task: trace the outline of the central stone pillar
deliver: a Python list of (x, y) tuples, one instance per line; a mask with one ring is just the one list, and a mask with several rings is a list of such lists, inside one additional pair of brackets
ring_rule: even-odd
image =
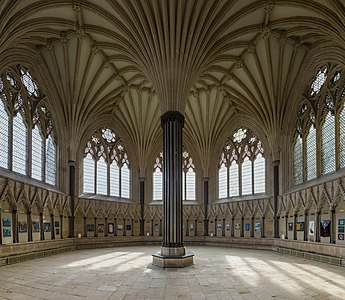
[(153, 264), (162, 267), (185, 267), (193, 264), (193, 254), (190, 252), (186, 252), (183, 242), (182, 183), (182, 131), (184, 124), (184, 117), (180, 112), (174, 111), (167, 111), (161, 118), (161, 125), (163, 129), (163, 239), (161, 251), (153, 254)]

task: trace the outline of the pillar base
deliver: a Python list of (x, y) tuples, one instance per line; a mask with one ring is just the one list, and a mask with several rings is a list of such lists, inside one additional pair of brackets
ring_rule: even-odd
[(184, 247), (172, 248), (174, 247), (162, 247), (161, 250), (152, 254), (153, 259), (152, 264), (159, 267), (166, 268), (178, 268), (187, 267), (194, 264), (193, 261), (194, 254), (190, 251), (186, 251)]

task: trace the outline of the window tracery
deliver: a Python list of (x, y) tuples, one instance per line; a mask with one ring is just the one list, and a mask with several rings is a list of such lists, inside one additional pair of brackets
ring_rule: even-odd
[(103, 128), (92, 135), (90, 140), (87, 143), (84, 151), (83, 168), (83, 192), (85, 193), (124, 198), (130, 198), (130, 166), (128, 156), (124, 144), (118, 135), (109, 128)]
[[(37, 84), (30, 71), (26, 68), (22, 66), (17, 66), (7, 69), (0, 73), (0, 167), (13, 171), (20, 174), (29, 176), (34, 179), (45, 182), (52, 185), (56, 185), (56, 148), (54, 138), (54, 128), (52, 119), (49, 111), (44, 102), (45, 97), (41, 93)], [(12, 144), (12, 149), (10, 150), (9, 144)]]
[[(294, 184), (298, 184), (335, 171), (339, 168), (345, 167), (344, 163), (343, 154), (345, 147), (344, 131), (345, 125), (344, 113), (345, 85), (342, 66), (330, 64), (321, 67), (311, 81), (307, 92), (299, 109), (297, 114), (296, 131), (294, 139), (293, 160), (294, 167), (293, 172)], [(317, 152), (318, 146), (321, 151)], [(336, 155), (339, 150), (340, 156)]]
[(220, 199), (253, 194), (265, 193), (265, 176), (266, 171), (265, 160), (265, 152), (262, 143), (254, 132), (247, 128), (242, 127), (235, 131), (228, 139), (223, 149), (218, 166), (218, 196)]

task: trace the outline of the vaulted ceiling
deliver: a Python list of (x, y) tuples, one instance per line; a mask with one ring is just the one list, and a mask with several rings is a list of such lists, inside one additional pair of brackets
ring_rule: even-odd
[(308, 69), (317, 55), (330, 48), (335, 53), (345, 52), (345, 0), (231, 0), (225, 1), (211, 0), (97, 0), (30, 0), (20, 1), (2, 0), (0, 4), (0, 47), (1, 67), (13, 57), (18, 61), (18, 56), (23, 55), (23, 60), (44, 70), (44, 80), (49, 94), (54, 101), (53, 105), (60, 113), (71, 141), (80, 141), (96, 120), (113, 118), (143, 158), (147, 157), (160, 140), (159, 118), (164, 111), (175, 110), (182, 112), (186, 117), (185, 134), (186, 141), (197, 145), (194, 150), (203, 158), (209, 158), (212, 148), (224, 138), (235, 118), (251, 120), (251, 125), (267, 137), (274, 152), (286, 120), (291, 118), (291, 107), (301, 89), (301, 85), (310, 74)]

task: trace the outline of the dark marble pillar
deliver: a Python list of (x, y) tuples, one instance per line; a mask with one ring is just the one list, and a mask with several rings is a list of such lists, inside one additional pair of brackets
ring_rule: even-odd
[(68, 236), (69, 238), (73, 238), (74, 237), (75, 225), (74, 206), (75, 198), (75, 161), (69, 161), (69, 187), (70, 211), (71, 215), (69, 217), (69, 234)]
[(242, 215), (241, 222), (240, 237), (244, 237), (244, 218)]
[(261, 238), (265, 238), (265, 216), (262, 216), (261, 232)]
[(308, 228), (309, 230), (308, 221), (308, 212), (305, 211), (304, 214), (304, 241), (307, 241), (308, 239)]
[(331, 227), (330, 238), (330, 242), (331, 244), (335, 244), (336, 242), (336, 222), (335, 209), (331, 209), (330, 211), (331, 217)]
[(222, 236), (225, 237), (225, 219), (223, 219), (222, 228)]
[(279, 185), (279, 164), (280, 164), (279, 160), (273, 162), (273, 184), (274, 190), (273, 197), (274, 221), (274, 238), (279, 238), (279, 226), (278, 209), (278, 205)]
[(207, 177), (205, 178), (204, 179), (203, 187), (204, 189), (204, 226), (204, 236), (208, 236), (209, 235), (208, 228), (209, 224), (208, 215), (208, 211), (209, 193), (209, 178)]
[(105, 222), (104, 227), (105, 225), (104, 232), (104, 237), (108, 237), (108, 219), (109, 218), (105, 217)]
[(316, 213), (315, 224), (314, 229), (315, 227), (315, 242), (320, 242), (320, 214), (321, 214), (320, 211), (317, 211)]
[(231, 222), (231, 237), (234, 237), (234, 231), (235, 233), (234, 229), (235, 231), (234, 217), (232, 217)]
[(140, 180), (140, 192), (139, 190), (140, 196), (140, 236), (144, 236), (145, 234), (144, 229), (145, 219), (144, 221), (145, 209), (144, 205), (145, 201), (145, 178), (141, 177)]
[(288, 228), (288, 214), (286, 214), (285, 217), (285, 230), (286, 236), (285, 234), (285, 239), (288, 239), (288, 231), (289, 233)]
[(293, 227), (294, 225), (293, 230), (293, 234), (294, 238), (292, 239), (297, 240), (297, 214), (294, 214), (294, 222)]
[(63, 239), (63, 215), (60, 215), (60, 238)]
[(27, 215), (27, 219), (28, 233), (28, 240), (29, 242), (33, 241), (32, 228), (32, 218), (31, 211), (29, 211)]
[(97, 222), (97, 217), (94, 217), (94, 237), (98, 237)]
[(184, 124), (184, 117), (179, 111), (167, 111), (161, 118), (161, 125), (163, 129), (163, 180), (164, 184), (163, 189), (163, 241), (161, 251), (162, 256), (180, 256), (185, 254), (185, 250), (183, 242), (183, 224), (182, 201), (182, 148), (183, 144), (182, 139), (182, 132)]
[(253, 239), (254, 235), (254, 218), (252, 215), (251, 220), (250, 234), (250, 238), (251, 236)]

